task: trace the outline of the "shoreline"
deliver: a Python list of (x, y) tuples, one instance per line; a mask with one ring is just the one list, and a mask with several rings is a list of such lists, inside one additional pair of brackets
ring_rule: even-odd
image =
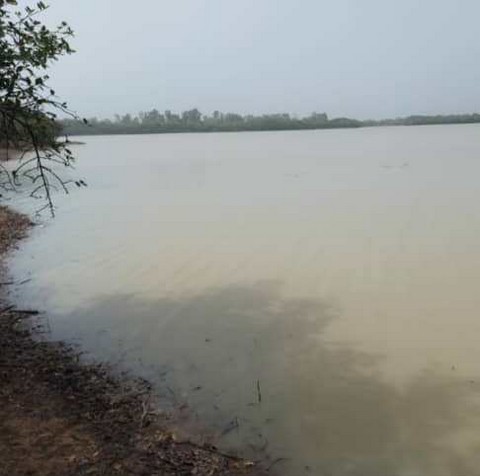
[(212, 445), (197, 445), (188, 441), (178, 441), (168, 426), (168, 419), (152, 404), (153, 394), (151, 385), (143, 379), (115, 375), (107, 365), (102, 363), (87, 364), (80, 361), (81, 352), (71, 345), (42, 338), (42, 334), (47, 334), (46, 319), (35, 310), (18, 310), (8, 302), (8, 271), (5, 266), (5, 257), (26, 237), (33, 224), (28, 218), (0, 204), (0, 447), (0, 474), (17, 475), (163, 475), (266, 475), (257, 464), (240, 458), (224, 454)]
[[(119, 118), (115, 120), (91, 118), (87, 123), (77, 120), (62, 120), (63, 134), (70, 136), (124, 135), (163, 134), (202, 133), (262, 132), (313, 131), (340, 129), (355, 129), (377, 127), (401, 127), (439, 125), (463, 125), (480, 124), (480, 114), (476, 113), (437, 115), (412, 115), (403, 117), (379, 119), (357, 119), (346, 117), (336, 117), (329, 119), (327, 115), (323, 113), (300, 118), (286, 114), (279, 114), (256, 116), (243, 116), (235, 114), (237, 121), (230, 122), (216, 119), (203, 115), (195, 122), (185, 122), (177, 115), (176, 120), (169, 122), (164, 119), (154, 123), (144, 123), (142, 117), (134, 116), (135, 122), (130, 115), (130, 122), (124, 123)], [(164, 117), (154, 110), (159, 117)]]

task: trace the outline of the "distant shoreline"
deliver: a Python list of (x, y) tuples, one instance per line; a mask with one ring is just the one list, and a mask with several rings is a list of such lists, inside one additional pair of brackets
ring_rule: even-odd
[(162, 113), (154, 110), (137, 116), (128, 115), (117, 116), (115, 120), (91, 118), (86, 122), (78, 120), (67, 119), (60, 121), (62, 133), (71, 136), (100, 135), (172, 134), (187, 133), (249, 132), (344, 129), (371, 127), (400, 126), (474, 124), (480, 123), (480, 114), (444, 115), (431, 116), (421, 115), (410, 116), (401, 118), (378, 120), (357, 120), (344, 117), (331, 119), (324, 113), (315, 113), (307, 117), (301, 118), (292, 117), (288, 114), (279, 114), (256, 116), (243, 116), (236, 114), (222, 114), (217, 112), (210, 116), (203, 115), (197, 110), (187, 111), (180, 114), (174, 114), (169, 111)]

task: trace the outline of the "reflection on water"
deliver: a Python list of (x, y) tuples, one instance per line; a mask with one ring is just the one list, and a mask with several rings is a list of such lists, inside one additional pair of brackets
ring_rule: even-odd
[[(264, 452), (289, 459), (284, 465), (293, 474), (301, 474), (307, 465), (318, 474), (348, 475), (423, 474), (477, 474), (478, 448), (471, 440), (480, 423), (480, 402), (474, 398), (480, 388), (480, 384), (459, 377), (452, 371), (447, 374), (423, 371), (402, 388), (386, 383), (375, 371), (375, 358), (322, 340), (324, 329), (335, 317), (336, 311), (325, 302), (303, 299), (283, 299), (278, 283), (258, 283), (250, 288), (238, 287), (211, 290), (203, 294), (180, 299), (143, 300), (127, 295), (100, 299), (68, 315), (56, 317), (56, 334), (68, 334), (68, 328), (74, 321), (78, 336), (92, 352), (111, 361), (127, 358), (131, 366), (137, 361), (137, 371), (158, 384), (167, 400), (173, 388), (175, 403), (194, 409), (198, 421), (211, 422), (217, 442), (229, 448), (241, 448), (253, 457)], [(232, 419), (237, 419), (239, 426), (230, 432)], [(257, 380), (260, 386), (261, 402), (258, 395)], [(99, 331), (105, 325), (107, 332)]]
[(456, 126), (266, 134), (229, 134), (93, 138), (80, 150), (81, 168), (93, 188), (62, 204), (57, 220), (37, 232), (15, 260), (15, 274), (23, 279), (30, 271), (34, 280), (20, 289), (22, 303), (49, 310), (54, 337), (77, 339), (96, 357), (110, 359), (153, 380), (163, 401), (186, 409), (187, 423), (202, 438), (213, 438), (215, 443), (253, 457), (286, 458), (274, 466), (287, 474), (445, 476), (480, 474), (480, 351), (477, 347), (480, 264), (480, 210), (477, 186), (478, 126)]

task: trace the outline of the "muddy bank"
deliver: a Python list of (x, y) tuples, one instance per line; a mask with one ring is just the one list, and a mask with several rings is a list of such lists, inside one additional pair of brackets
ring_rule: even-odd
[[(4, 265), (0, 273), (0, 475), (221, 475), (261, 475), (260, 468), (250, 462), (222, 454), (214, 446), (200, 446), (187, 442), (178, 441), (168, 428), (168, 420), (152, 405), (153, 395), (148, 382), (114, 375), (104, 364), (86, 364), (80, 361), (78, 350), (61, 342), (52, 342), (42, 337), (48, 330), (48, 320), (34, 311), (16, 309), (8, 304), (7, 291), (10, 284)], [(24, 238), (33, 224), (26, 218), (0, 206), (0, 264), (8, 251)]]

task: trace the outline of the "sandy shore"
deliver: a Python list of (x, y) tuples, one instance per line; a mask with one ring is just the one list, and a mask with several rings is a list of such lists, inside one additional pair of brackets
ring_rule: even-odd
[[(214, 446), (200, 446), (187, 442), (178, 441), (169, 429), (165, 417), (151, 406), (152, 396), (149, 382), (114, 376), (107, 366), (82, 363), (76, 350), (62, 342), (54, 342), (41, 338), (45, 328), (45, 319), (32, 310), (20, 310), (9, 305), (7, 291), (10, 283), (4, 265), (0, 273), (0, 475), (206, 475), (220, 475), (261, 474), (260, 469), (249, 462), (222, 454)], [(25, 237), (32, 225), (29, 219), (0, 206), (0, 264), (4, 261), (5, 255)]]

